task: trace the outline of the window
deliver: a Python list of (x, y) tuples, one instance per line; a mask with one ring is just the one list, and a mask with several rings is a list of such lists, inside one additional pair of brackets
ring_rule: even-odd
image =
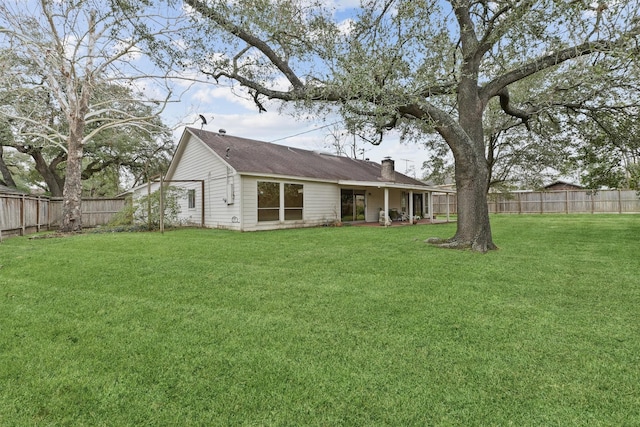
[(282, 218), (286, 221), (303, 219), (303, 185), (299, 184), (292, 184), (273, 182), (263, 182), (261, 181), (257, 183), (258, 189), (258, 221), (278, 221)]
[(279, 221), (280, 192), (280, 184), (275, 182), (258, 182), (258, 221)]
[(191, 209), (195, 209), (196, 206), (195, 205), (196, 201), (195, 200), (196, 193), (195, 189), (189, 189), (187, 193), (188, 199), (188, 208)]
[(303, 186), (299, 184), (284, 184), (284, 196), (285, 220), (302, 220), (303, 216)]

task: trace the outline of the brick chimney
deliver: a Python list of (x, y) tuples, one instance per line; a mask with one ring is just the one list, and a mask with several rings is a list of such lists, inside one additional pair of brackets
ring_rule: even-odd
[(381, 174), (383, 181), (391, 182), (395, 182), (395, 168), (394, 166), (395, 162), (389, 157), (385, 157), (381, 164)]

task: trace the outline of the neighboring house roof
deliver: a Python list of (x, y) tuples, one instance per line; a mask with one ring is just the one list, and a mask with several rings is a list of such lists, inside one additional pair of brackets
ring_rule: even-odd
[(22, 194), (28, 194), (24, 192), (15, 188), (6, 186), (0, 184), (0, 193)]
[(542, 188), (547, 189), (582, 189), (585, 188), (581, 186), (573, 183), (571, 183), (564, 181), (559, 180), (547, 185)]
[[(380, 164), (371, 161), (355, 159), (285, 146), (213, 132), (191, 128), (185, 130), (199, 139), (223, 160), (239, 173), (244, 174), (289, 176), (319, 180), (338, 181), (386, 182), (382, 177)], [(394, 183), (426, 187), (424, 183), (395, 171)]]

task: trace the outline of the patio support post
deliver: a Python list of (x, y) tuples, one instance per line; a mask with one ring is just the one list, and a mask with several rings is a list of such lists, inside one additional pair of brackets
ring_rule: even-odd
[(385, 227), (386, 227), (390, 225), (389, 211), (389, 190), (386, 186), (384, 189), (384, 207)]
[(409, 223), (412, 224), (413, 224), (414, 213), (413, 198), (413, 191), (409, 191), (409, 202), (408, 206), (409, 214)]
[(279, 204), (280, 208), (279, 211), (279, 221), (280, 223), (284, 223), (285, 219), (285, 215), (284, 208), (285, 204), (284, 183), (280, 182), (282, 183), (279, 183)]
[(427, 195), (427, 205), (429, 217), (430, 222), (433, 222), (433, 194), (432, 192), (428, 192)]

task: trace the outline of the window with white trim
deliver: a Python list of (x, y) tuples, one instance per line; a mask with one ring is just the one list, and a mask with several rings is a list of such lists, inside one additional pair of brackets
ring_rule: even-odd
[(191, 209), (195, 209), (196, 205), (196, 193), (195, 189), (189, 189), (187, 193), (188, 203), (188, 208)]
[(282, 219), (286, 221), (297, 220), (303, 220), (303, 214), (304, 201), (303, 192), (303, 185), (277, 182), (260, 181), (257, 183), (258, 197), (258, 221), (279, 221)]
[(303, 220), (303, 185), (299, 184), (290, 184), (284, 183), (284, 220)]
[(269, 182), (259, 181), (258, 184), (258, 221), (279, 221), (280, 192), (280, 184), (276, 182)]

